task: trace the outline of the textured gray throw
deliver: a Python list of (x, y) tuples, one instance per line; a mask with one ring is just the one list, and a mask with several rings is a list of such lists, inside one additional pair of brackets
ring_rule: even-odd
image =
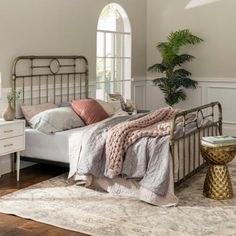
[[(171, 159), (169, 149), (169, 138), (167, 136), (162, 138), (156, 137), (148, 137), (142, 138), (129, 147), (125, 155), (124, 160), (123, 167), (121, 175), (125, 178), (129, 179), (131, 178), (138, 179), (141, 186), (161, 196), (165, 195), (167, 191), (169, 182), (169, 167)], [(139, 118), (143, 115), (138, 115), (131, 118), (130, 116), (120, 116), (111, 118), (98, 123), (87, 129), (84, 129), (82, 136), (82, 140), (77, 165), (77, 172), (81, 175), (92, 175), (96, 177), (101, 177), (105, 176), (105, 164), (106, 160), (105, 155), (105, 147), (108, 130), (120, 122)]]

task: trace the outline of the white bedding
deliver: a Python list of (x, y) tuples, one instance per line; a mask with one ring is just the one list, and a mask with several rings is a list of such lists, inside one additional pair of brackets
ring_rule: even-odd
[[(25, 151), (21, 152), (21, 156), (31, 157), (39, 159), (65, 163), (69, 164), (71, 159), (71, 172), (76, 171), (76, 164), (78, 160), (77, 157), (80, 152), (81, 139), (84, 129), (89, 128), (85, 126), (85, 127), (78, 128), (60, 132), (50, 135), (42, 133), (29, 127), (26, 128), (26, 147)], [(185, 173), (189, 173), (189, 158), (191, 164), (190, 167), (192, 172), (193, 168), (193, 158), (198, 161), (197, 155), (198, 157), (199, 143), (197, 138), (195, 141), (195, 159), (192, 151), (194, 151), (192, 135), (191, 137), (191, 146), (190, 151), (192, 155), (189, 157), (188, 152), (189, 146), (187, 141), (185, 144), (185, 150), (186, 155), (185, 166)], [(174, 177), (175, 183), (178, 179), (178, 171), (179, 173), (179, 177), (182, 178), (184, 177), (183, 172), (183, 155), (178, 156), (177, 146), (175, 146)], [(179, 153), (182, 154), (183, 152), (183, 140), (180, 143), (180, 149)], [(195, 166), (197, 166), (203, 162), (203, 158), (200, 158), (200, 163), (195, 163)], [(201, 131), (200, 138), (204, 135)], [(89, 126), (93, 128), (94, 124)], [(211, 128), (210, 131), (211, 134)]]
[(66, 131), (58, 132), (51, 135), (45, 134), (31, 128), (27, 127), (26, 130), (26, 146), (25, 151), (21, 152), (21, 156), (37, 158), (38, 159), (67, 163), (69, 164), (69, 160), (71, 152), (76, 152), (76, 143), (79, 138), (79, 135), (81, 128), (73, 129)]

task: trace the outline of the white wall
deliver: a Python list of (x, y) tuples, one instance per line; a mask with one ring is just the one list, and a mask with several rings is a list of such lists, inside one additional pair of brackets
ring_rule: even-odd
[(4, 89), (4, 93), (0, 102), (0, 117), (5, 105), (5, 100), (6, 94), (11, 85), (11, 68), (14, 58), (21, 55), (84, 55), (88, 60), (90, 81), (94, 81), (96, 74), (96, 31), (98, 18), (102, 10), (108, 3), (115, 2), (121, 5), (126, 11), (130, 19), (132, 30), (132, 77), (136, 80), (145, 79), (146, 75), (146, 1), (134, 0), (76, 0), (42, 0), (38, 1), (26, 0), (0, 0), (0, 70), (2, 73), (2, 86)]
[(0, 0), (0, 30), (1, 34), (0, 43), (0, 70), (2, 73), (3, 83), (3, 87), (9, 87), (11, 75), (11, 64), (14, 58), (20, 55), (26, 55), (30, 54), (39, 55), (59, 55), (68, 55), (78, 54), (86, 56), (89, 62), (90, 70), (90, 80), (95, 79), (96, 51), (96, 33), (97, 21), (100, 13), (105, 5), (111, 2), (118, 2), (127, 12), (131, 22), (133, 35), (133, 50), (132, 77), (145, 77), (146, 69), (146, 2), (138, 0), (116, 0), (112, 1), (108, 0), (41, 0), (34, 1), (30, 0)]
[[(236, 29), (233, 25), (236, 20), (236, 16), (235, 12), (236, 6), (236, 1), (232, 0), (222, 1), (199, 7), (187, 10), (184, 9), (189, 0), (147, 0), (147, 67), (148, 67), (160, 61), (160, 55), (156, 48), (157, 42), (164, 41), (170, 32), (186, 28), (191, 30), (195, 34), (204, 39), (205, 42), (195, 46), (187, 48), (185, 51), (197, 57), (193, 62), (186, 64), (186, 68), (191, 71), (195, 80), (199, 81), (199, 85), (197, 91), (189, 90), (187, 99), (184, 103), (178, 104), (179, 107), (186, 108), (204, 104), (218, 99), (222, 103), (223, 109), (223, 125), (225, 133), (236, 135), (236, 109), (233, 103), (236, 99), (236, 50), (235, 46), (236, 38)], [(148, 82), (142, 85), (146, 92), (146, 107), (150, 109), (156, 108), (164, 105), (163, 96), (158, 87), (154, 86), (151, 81), (156, 75), (147, 72)]]
[(236, 41), (236, 27), (233, 26), (236, 19), (235, 8), (236, 10), (236, 0), (227, 0), (221, 1), (195, 8), (187, 10), (184, 9), (189, 0), (147, 0), (147, 67), (158, 61), (160, 58), (159, 54), (156, 48), (157, 42), (165, 41), (168, 34), (173, 31), (187, 28), (191, 30), (192, 32), (205, 40), (205, 42), (193, 47), (190, 47), (187, 51), (198, 59), (188, 65), (188, 69), (192, 72), (194, 77), (205, 78), (214, 78), (214, 80), (220, 80), (229, 77), (236, 78), (235, 64), (236, 56), (236, 51), (234, 46)]
[[(97, 21), (102, 10), (106, 4), (113, 2), (119, 3), (126, 11), (130, 19), (132, 30), (132, 77), (135, 79), (145, 79), (146, 73), (146, 1), (134, 0), (44, 0), (0, 0), (0, 70), (2, 74), (3, 97), (0, 101), (0, 114), (6, 105), (5, 97), (11, 86), (11, 66), (15, 57), (22, 55), (84, 55), (88, 60), (89, 64), (90, 80), (94, 82), (96, 73), (96, 35)], [(7, 172), (10, 168), (10, 160), (8, 158), (4, 160), (4, 167), (0, 172)]]

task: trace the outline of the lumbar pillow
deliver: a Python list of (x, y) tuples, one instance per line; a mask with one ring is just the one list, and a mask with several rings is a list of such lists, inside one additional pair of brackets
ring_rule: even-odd
[(95, 100), (103, 107), (103, 108), (107, 113), (110, 117), (111, 116), (115, 114), (115, 111), (112, 105), (108, 102), (98, 99)]
[(87, 124), (87, 125), (95, 123), (105, 119), (109, 117), (108, 113), (103, 109), (103, 108), (96, 100), (92, 99), (84, 99), (82, 100), (73, 100), (71, 101), (71, 105), (74, 111), (81, 117), (85, 124)]
[(109, 106), (112, 107), (113, 113), (115, 115), (124, 114), (128, 114), (122, 109), (120, 101), (108, 101)]
[(116, 94), (110, 94), (108, 95), (111, 101), (119, 101), (121, 106), (122, 110), (127, 111), (128, 111), (127, 109), (127, 105), (126, 105), (124, 97), (120, 94), (118, 93), (114, 93)]
[(21, 107), (22, 112), (27, 122), (30, 123), (31, 118), (41, 112), (51, 109), (57, 108), (58, 106), (52, 103), (44, 103), (42, 104), (32, 105), (28, 105), (22, 104)]
[(71, 107), (59, 107), (61, 108), (56, 108), (48, 110), (41, 112), (33, 117), (30, 121), (31, 127), (43, 133), (50, 134), (62, 131), (85, 126), (84, 122), (77, 115), (72, 109)]

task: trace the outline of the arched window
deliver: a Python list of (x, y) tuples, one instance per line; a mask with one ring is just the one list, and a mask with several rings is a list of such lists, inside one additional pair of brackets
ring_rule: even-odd
[(119, 5), (115, 3), (111, 3), (106, 6), (102, 11), (99, 18), (97, 28), (97, 46), (96, 79), (96, 97), (103, 100), (107, 100), (107, 95), (110, 93), (118, 93), (122, 94), (126, 98), (131, 98), (131, 28), (130, 24), (129, 19), (124, 9)]

